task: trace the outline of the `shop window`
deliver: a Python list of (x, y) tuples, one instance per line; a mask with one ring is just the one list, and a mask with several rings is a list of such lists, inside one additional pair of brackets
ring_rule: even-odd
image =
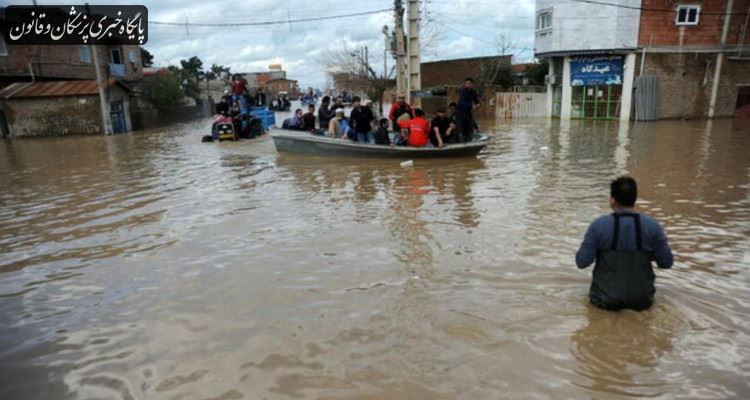
[(110, 48), (110, 55), (111, 63), (114, 64), (122, 64), (122, 57), (120, 49), (116, 48), (112, 48), (111, 50)]
[(572, 104), (571, 118), (598, 119), (618, 119), (621, 111), (620, 107), (621, 103), (622, 85), (606, 85), (598, 86), (576, 86), (572, 88)]
[(677, 7), (676, 24), (679, 25), (698, 25), (699, 21), (700, 11), (700, 6), (696, 5), (681, 5)]
[(552, 10), (541, 10), (537, 15), (536, 27), (537, 31), (551, 30), (552, 26)]

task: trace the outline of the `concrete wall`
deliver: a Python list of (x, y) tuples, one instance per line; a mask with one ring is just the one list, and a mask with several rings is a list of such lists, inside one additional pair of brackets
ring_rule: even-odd
[[(80, 135), (103, 134), (99, 95), (90, 95), (88, 96), (76, 96), (54, 97), (24, 98), (4, 100), (0, 105), (5, 115), (10, 137)], [(127, 129), (132, 130), (132, 122), (130, 116), (130, 110), (129, 93), (119, 87), (110, 87), (108, 94), (109, 102), (123, 101)]]
[[(544, 10), (552, 10), (552, 28), (547, 30), (537, 30), (535, 36), (535, 54), (581, 50), (592, 50), (633, 48), (637, 46), (640, 11), (631, 9), (578, 2), (562, 2), (555, 0), (536, 0), (536, 7), (537, 13)], [(612, 0), (607, 2), (636, 7), (641, 5), (641, 0)]]
[[(644, 75), (655, 75), (658, 81), (660, 96), (660, 102), (658, 108), (659, 118), (699, 118), (708, 116), (711, 88), (713, 81), (716, 55), (711, 53), (655, 53), (646, 55), (644, 66)], [(725, 59), (723, 65), (720, 79), (715, 111), (715, 117), (731, 117), (734, 113), (740, 84), (750, 85), (750, 62)], [(641, 63), (639, 55), (637, 64)]]
[[(689, 1), (679, 4), (701, 5), (701, 12), (699, 18), (699, 24), (694, 26), (678, 26), (675, 22), (675, 14), (644, 10), (641, 17), (639, 37), (639, 43), (643, 46), (677, 46), (681, 43), (685, 46), (695, 46), (716, 45), (720, 43), (723, 21), (721, 14), (725, 12), (726, 0), (701, 0), (699, 1)], [(727, 39), (727, 44), (738, 44), (740, 35), (741, 26), (744, 21), (744, 15), (747, 11), (750, 0), (734, 0), (731, 21)], [(642, 0), (643, 7), (649, 9), (658, 9), (669, 8), (663, 0)], [(744, 43), (750, 43), (750, 29), (747, 29)], [(670, 8), (676, 8), (679, 3), (674, 3)]]

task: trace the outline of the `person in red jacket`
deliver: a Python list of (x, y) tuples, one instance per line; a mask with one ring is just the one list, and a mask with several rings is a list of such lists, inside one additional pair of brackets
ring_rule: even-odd
[(409, 136), (408, 140), (409, 146), (416, 147), (425, 147), (429, 142), (430, 122), (424, 118), (425, 114), (419, 107), (414, 110), (415, 117), (410, 120), (409, 125)]
[(400, 116), (404, 114), (408, 114), (410, 119), (414, 117), (414, 113), (412, 107), (405, 101), (405, 97), (403, 94), (399, 94), (397, 98), (397, 102), (393, 104), (390, 110), (388, 118), (392, 121), (392, 125), (395, 130), (398, 125), (398, 121)]

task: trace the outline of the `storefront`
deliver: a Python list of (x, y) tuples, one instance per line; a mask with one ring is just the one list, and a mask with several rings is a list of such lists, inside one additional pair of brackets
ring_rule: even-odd
[(621, 112), (621, 102), (623, 83), (623, 56), (618, 55), (610, 56), (584, 56), (570, 57), (571, 109), (570, 118), (595, 119), (619, 119)]

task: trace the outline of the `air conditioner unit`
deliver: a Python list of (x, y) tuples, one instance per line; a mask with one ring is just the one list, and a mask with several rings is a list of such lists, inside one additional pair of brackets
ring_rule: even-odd
[(553, 74), (549, 75), (545, 75), (545, 85), (555, 85), (559, 84), (558, 77), (558, 75), (556, 74)]

